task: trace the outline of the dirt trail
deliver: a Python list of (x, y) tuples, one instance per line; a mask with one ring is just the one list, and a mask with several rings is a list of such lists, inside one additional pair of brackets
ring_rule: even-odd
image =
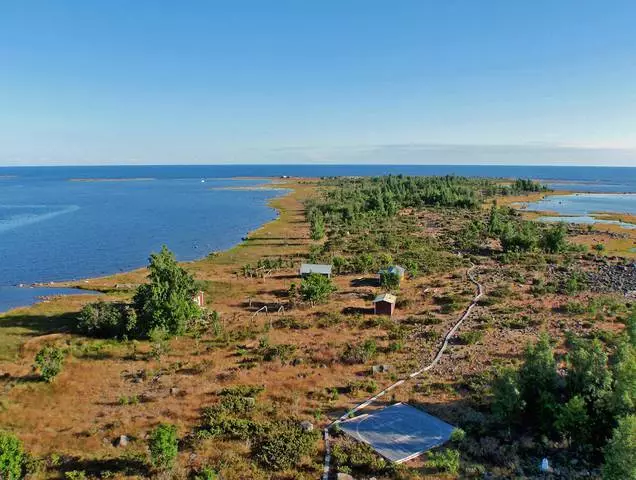
[(354, 407), (324, 429), (323, 433), (325, 445), (325, 459), (322, 480), (328, 480), (331, 468), (331, 449), (330, 444), (329, 429), (333, 426), (345, 420), (355, 413), (362, 409), (367, 407), (377, 400), (396, 388), (408, 381), (432, 369), (440, 360), (448, 345), (449, 341), (455, 334), (461, 325), (469, 316), (477, 304), (484, 294), (484, 288), (482, 284), (478, 282), (474, 275), (476, 265), (472, 264), (467, 273), (469, 281), (477, 286), (477, 292), (470, 304), (464, 311), (458, 320), (447, 333), (444, 338), (443, 342), (431, 363), (419, 370), (410, 374), (409, 376), (396, 382), (372, 397)]

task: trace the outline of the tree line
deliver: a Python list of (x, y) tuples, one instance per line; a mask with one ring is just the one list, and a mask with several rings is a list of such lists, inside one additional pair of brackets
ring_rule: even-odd
[(571, 452), (593, 464), (602, 464), (603, 478), (610, 480), (636, 478), (636, 337), (636, 312), (626, 320), (625, 332), (605, 344), (598, 339), (586, 339), (570, 335), (567, 342), (568, 352), (559, 358), (550, 338), (544, 332), (535, 344), (530, 344), (526, 348), (521, 366), (516, 369), (505, 369), (499, 373), (493, 385), (492, 413), (508, 437), (530, 434), (563, 442)]

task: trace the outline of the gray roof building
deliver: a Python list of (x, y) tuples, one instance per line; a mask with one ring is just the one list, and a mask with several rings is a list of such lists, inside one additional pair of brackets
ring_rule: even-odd
[(326, 276), (330, 278), (332, 273), (332, 265), (318, 264), (302, 264), (300, 268), (300, 276), (306, 276), (312, 273), (314, 273)]
[(369, 444), (378, 454), (390, 461), (398, 464), (413, 459), (431, 449), (441, 445), (450, 439), (454, 427), (435, 417), (421, 410), (404, 403), (398, 403), (372, 413), (362, 415), (344, 421), (339, 424), (343, 432), (356, 440)]

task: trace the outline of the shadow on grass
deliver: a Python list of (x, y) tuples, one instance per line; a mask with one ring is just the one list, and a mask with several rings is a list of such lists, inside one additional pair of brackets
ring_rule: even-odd
[(342, 309), (342, 314), (346, 315), (365, 314), (373, 314), (375, 310), (371, 307), (372, 308), (356, 307), (346, 307)]
[(379, 279), (374, 277), (366, 277), (364, 278), (359, 278), (351, 280), (350, 285), (353, 287), (375, 287), (379, 286)]
[(146, 462), (135, 458), (90, 459), (86, 459), (74, 458), (65, 463), (63, 468), (64, 472), (77, 471), (84, 471), (86, 474), (100, 476), (104, 472), (121, 473), (119, 474), (142, 476), (147, 477), (151, 472)]
[(4, 329), (15, 328), (25, 329), (31, 332), (26, 334), (36, 336), (47, 334), (58, 333), (64, 331), (68, 331), (74, 323), (76, 313), (65, 313), (56, 315), (32, 315), (10, 314), (0, 318), (0, 336)]

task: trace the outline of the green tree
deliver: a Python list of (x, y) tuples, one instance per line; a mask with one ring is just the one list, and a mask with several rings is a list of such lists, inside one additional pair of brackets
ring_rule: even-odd
[(324, 218), (321, 212), (317, 211), (311, 216), (310, 223), (310, 235), (312, 240), (321, 240), (325, 235), (325, 227)]
[(302, 279), (299, 293), (304, 301), (309, 301), (312, 305), (326, 301), (329, 297), (336, 289), (330, 278), (316, 273), (312, 273)]
[(632, 413), (636, 413), (636, 351), (628, 342), (622, 342), (617, 345), (615, 353), (612, 357), (611, 362), (612, 375), (614, 383), (612, 391), (611, 408), (614, 416), (624, 416)]
[(510, 427), (517, 422), (524, 405), (519, 386), (518, 374), (515, 370), (507, 369), (501, 372), (496, 378), (493, 384), (493, 402), (491, 406), (492, 412), (499, 421), (508, 426), (508, 434), (510, 434)]
[(636, 309), (634, 309), (626, 319), (625, 328), (625, 332), (630, 343), (632, 347), (636, 347)]
[(604, 397), (609, 393), (612, 383), (612, 375), (611, 371), (608, 367), (608, 357), (600, 341), (597, 339), (591, 342), (580, 341), (575, 344), (573, 349), (567, 354), (567, 364), (568, 364), (566, 381), (568, 393), (571, 397), (579, 395), (583, 397), (588, 403), (592, 403)]
[(64, 360), (64, 352), (60, 347), (46, 345), (36, 354), (34, 362), (34, 369), (39, 371), (42, 378), (43, 379), (48, 382), (52, 382), (55, 377), (61, 372)]
[(142, 334), (146, 336), (154, 329), (164, 329), (172, 335), (181, 335), (186, 329), (189, 322), (201, 314), (199, 307), (194, 303), (193, 298), (197, 290), (196, 284), (192, 276), (177, 263), (173, 253), (164, 245), (159, 253), (151, 254), (148, 268), (150, 282), (139, 287), (134, 297), (134, 301)]
[(581, 446), (587, 443), (589, 436), (590, 421), (585, 400), (579, 396), (575, 396), (565, 404), (561, 406), (558, 412), (555, 424), (556, 429), (563, 437), (567, 439), (570, 445), (574, 444)]
[(487, 228), (488, 234), (492, 236), (497, 236), (501, 234), (505, 226), (505, 222), (499, 209), (495, 203), (493, 203), (489, 215), (488, 223)]
[(149, 448), (152, 462), (155, 467), (163, 469), (169, 469), (173, 467), (178, 454), (178, 442), (176, 426), (169, 424), (161, 424), (152, 431), (149, 440)]
[(538, 240), (539, 239), (536, 226), (530, 222), (522, 221), (524, 222), (509, 222), (504, 225), (499, 235), (500, 242), (504, 251), (507, 252), (513, 251), (518, 252), (525, 252), (534, 250), (536, 248)]
[(22, 444), (16, 436), (7, 432), (0, 431), (0, 478), (4, 480), (17, 480), (22, 478), (22, 472), (24, 460), (24, 454)]
[(544, 251), (550, 253), (558, 253), (564, 251), (567, 247), (566, 237), (567, 233), (565, 225), (562, 222), (547, 228), (543, 232), (541, 239), (541, 246)]
[(604, 463), (602, 468), (603, 480), (631, 480), (636, 479), (636, 415), (631, 415), (622, 418), (613, 432), (612, 436), (604, 450)]
[(540, 432), (550, 435), (554, 422), (554, 417), (557, 406), (557, 383), (556, 362), (548, 334), (542, 333), (537, 343), (526, 347), (523, 364), (519, 372), (519, 382), (523, 400), (525, 404), (524, 413), (529, 424), (536, 425)]

